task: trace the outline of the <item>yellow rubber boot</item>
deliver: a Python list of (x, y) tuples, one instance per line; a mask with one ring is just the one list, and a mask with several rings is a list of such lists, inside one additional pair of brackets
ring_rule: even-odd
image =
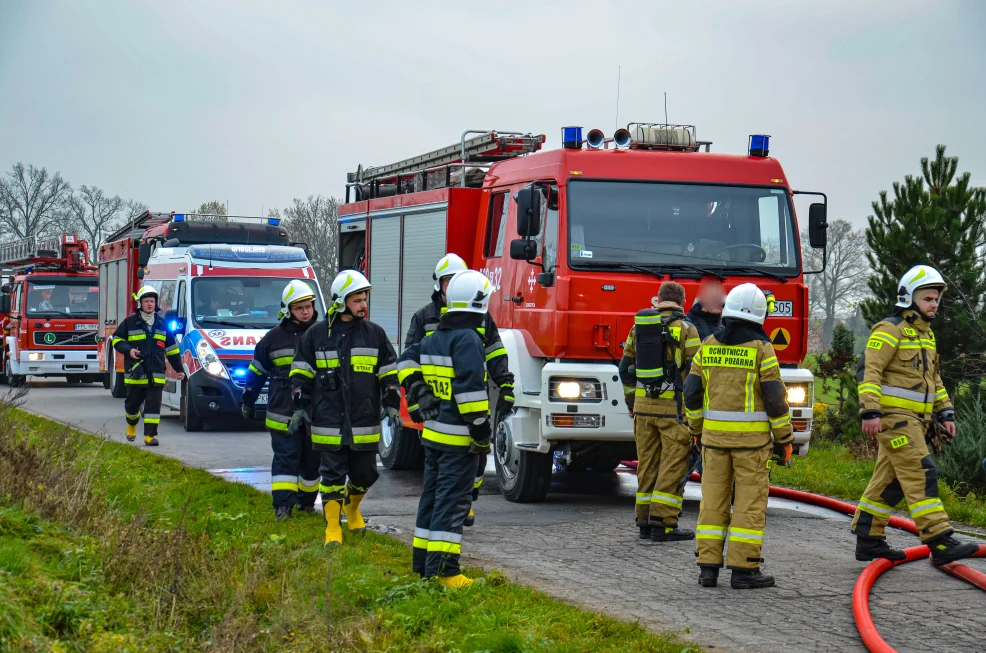
[(460, 574), (454, 576), (440, 577), (439, 580), (440, 584), (447, 588), (454, 589), (464, 589), (469, 587), (474, 584), (475, 581), (460, 573)]
[(473, 526), (475, 522), (475, 514), (473, 508), (471, 507), (467, 515), (464, 519), (463, 525), (469, 527)]
[(342, 508), (342, 500), (332, 500), (323, 504), (323, 512), (326, 523), (324, 545), (325, 547), (341, 545), (342, 541), (342, 532), (340, 522), (340, 516)]
[(348, 527), (351, 532), (364, 533), (366, 529), (365, 521), (359, 509), (360, 503), (366, 494), (351, 494), (347, 496), (343, 509), (347, 519)]
[(159, 442), (155, 436), (145, 435), (144, 440), (145, 446), (158, 446)]
[(132, 425), (128, 423), (126, 427), (125, 435), (128, 442), (134, 442), (136, 437), (136, 425)]

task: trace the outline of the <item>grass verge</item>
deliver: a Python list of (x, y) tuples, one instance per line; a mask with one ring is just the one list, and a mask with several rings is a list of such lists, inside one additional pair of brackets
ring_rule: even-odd
[[(858, 460), (850, 450), (840, 444), (829, 441), (813, 442), (807, 456), (803, 458), (795, 457), (790, 468), (778, 467), (772, 472), (771, 483), (858, 502), (869, 481), (875, 465), (875, 460)], [(974, 494), (961, 497), (945, 482), (939, 481), (939, 492), (948, 515), (952, 520), (980, 527), (986, 527), (986, 501)]]
[(471, 575), (486, 577), (487, 583), (462, 592), (444, 591), (435, 581), (422, 581), (410, 573), (410, 548), (397, 540), (373, 533), (346, 540), (343, 547), (329, 552), (321, 549), (322, 517), (299, 517), (283, 523), (273, 522), (269, 496), (243, 485), (228, 483), (179, 462), (72, 430), (20, 411), (10, 401), (0, 402), (0, 650), (91, 651), (170, 651), (203, 649), (225, 651), (626, 651), (695, 651), (672, 636), (657, 636), (634, 623), (626, 623), (557, 602), (538, 592), (510, 584), (500, 575), (472, 568)]

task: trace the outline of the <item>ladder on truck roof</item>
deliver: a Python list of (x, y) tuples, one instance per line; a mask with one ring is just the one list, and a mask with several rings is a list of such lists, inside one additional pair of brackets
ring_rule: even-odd
[(65, 259), (64, 245), (81, 243), (75, 234), (65, 234), (40, 240), (36, 237), (29, 237), (6, 243), (0, 244), (0, 266), (14, 268), (41, 263), (69, 263)]
[(460, 142), (387, 165), (364, 169), (360, 165), (355, 173), (347, 173), (347, 203), (350, 187), (369, 187), (370, 195), (377, 195), (372, 191), (379, 189), (380, 183), (388, 181), (396, 186), (397, 194), (401, 193), (401, 179), (418, 175), (426, 183), (408, 185), (414, 190), (427, 190), (426, 174), (445, 169), (444, 183), (438, 183), (433, 187), (446, 187), (451, 185), (451, 168), (460, 168), (461, 186), (466, 187), (465, 167), (470, 166), (487, 167), (492, 163), (539, 151), (545, 140), (545, 136), (521, 132), (489, 130), (467, 130), (461, 135)]
[(130, 221), (126, 223), (106, 238), (107, 243), (115, 242), (127, 236), (134, 237), (140, 236), (148, 228), (169, 222), (176, 213), (172, 212), (167, 213), (147, 211), (137, 216)]

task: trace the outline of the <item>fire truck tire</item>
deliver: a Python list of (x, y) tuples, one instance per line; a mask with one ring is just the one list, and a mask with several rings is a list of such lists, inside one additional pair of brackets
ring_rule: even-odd
[(379, 452), (382, 464), (385, 468), (393, 470), (406, 470), (423, 469), (423, 460), (424, 452), (420, 442), (420, 436), (417, 430), (404, 427), (400, 420), (388, 418), (383, 421)]
[(111, 396), (118, 399), (123, 399), (126, 395), (125, 378), (123, 372), (110, 372), (112, 381)]
[(519, 503), (531, 503), (543, 501), (549, 489), (553, 465), (552, 455), (522, 450), (514, 446), (509, 419), (497, 423), (493, 441), (493, 454), (498, 482), (502, 495), (509, 501)]
[(105, 372), (101, 377), (103, 388), (107, 390), (110, 390), (112, 386), (112, 379), (111, 374), (115, 374), (115, 372)]
[(200, 432), (205, 428), (204, 419), (198, 415), (192, 403), (188, 400), (188, 387), (187, 383), (182, 383), (182, 393), (180, 403), (180, 416), (185, 432)]
[(15, 375), (11, 373), (10, 364), (9, 359), (5, 360), (4, 371), (8, 385), (12, 388), (17, 388), (23, 386), (26, 381), (26, 376), (22, 375)]

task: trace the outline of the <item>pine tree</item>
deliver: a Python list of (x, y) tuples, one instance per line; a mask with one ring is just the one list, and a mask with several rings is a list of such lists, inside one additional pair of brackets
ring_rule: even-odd
[(983, 353), (986, 349), (986, 320), (983, 309), (986, 292), (986, 261), (979, 253), (986, 241), (986, 189), (971, 187), (969, 172), (956, 176), (958, 157), (945, 157), (945, 145), (938, 145), (935, 161), (921, 158), (921, 177), (906, 176), (904, 181), (893, 183), (894, 199), (889, 201), (887, 191), (881, 191), (879, 201), (873, 203), (874, 216), (869, 216), (866, 237), (871, 251), (866, 255), (874, 272), (867, 283), (874, 296), (862, 303), (863, 314), (869, 326), (893, 313), (900, 276), (914, 265), (927, 264), (940, 271), (949, 286), (933, 328), (941, 361), (942, 377), (951, 394), (962, 381), (974, 379), (984, 374)]

